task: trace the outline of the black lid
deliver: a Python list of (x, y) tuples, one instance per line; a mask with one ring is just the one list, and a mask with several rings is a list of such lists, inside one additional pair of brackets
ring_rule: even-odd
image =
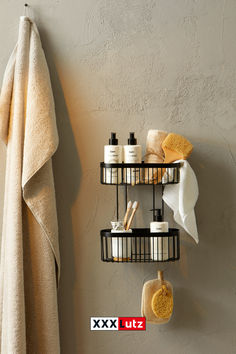
[(130, 136), (128, 140), (128, 145), (136, 145), (137, 144), (137, 140), (134, 136), (135, 133), (133, 132), (128, 133), (130, 134)]
[(118, 139), (116, 137), (116, 133), (112, 132), (111, 133), (111, 138), (109, 140), (109, 145), (118, 145)]
[(154, 216), (153, 221), (163, 222), (161, 221), (163, 221), (162, 214), (162, 210), (160, 209), (152, 209), (149, 211), (154, 211)]

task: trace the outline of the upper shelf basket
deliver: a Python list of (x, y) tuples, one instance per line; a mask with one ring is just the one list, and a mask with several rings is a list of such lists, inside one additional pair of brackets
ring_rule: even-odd
[(102, 184), (111, 185), (148, 185), (159, 184), (157, 185), (175, 184), (179, 182), (179, 169), (181, 165), (180, 163), (143, 163), (145, 162), (133, 164), (129, 163), (118, 163), (110, 164), (102, 162), (100, 164), (100, 175)]

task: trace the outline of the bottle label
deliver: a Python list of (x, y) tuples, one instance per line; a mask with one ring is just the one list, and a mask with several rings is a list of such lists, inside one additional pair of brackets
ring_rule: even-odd
[[(132, 148), (129, 146), (127, 147), (125, 151), (124, 162), (127, 163), (141, 163), (141, 147), (136, 145)], [(141, 172), (140, 168), (126, 168), (125, 173), (125, 182), (132, 185), (139, 184), (142, 179)]]
[[(106, 146), (104, 152), (104, 162), (107, 163), (112, 164), (121, 163), (122, 161), (122, 148), (117, 146), (116, 148), (108, 146)], [(121, 182), (121, 168), (111, 167), (107, 167), (106, 169), (105, 167), (104, 182), (108, 184), (120, 184)]]

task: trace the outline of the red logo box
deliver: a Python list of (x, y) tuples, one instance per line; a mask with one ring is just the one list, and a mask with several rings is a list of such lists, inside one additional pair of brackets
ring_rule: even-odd
[(133, 330), (137, 331), (138, 330), (146, 330), (146, 321), (145, 317), (118, 317), (118, 330)]

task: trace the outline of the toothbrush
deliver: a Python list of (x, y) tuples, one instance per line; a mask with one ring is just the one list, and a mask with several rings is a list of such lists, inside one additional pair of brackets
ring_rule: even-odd
[(132, 203), (130, 200), (127, 205), (127, 207), (123, 222), (124, 227), (125, 229), (127, 224), (128, 218), (128, 216), (132, 207)]
[(137, 201), (135, 201), (132, 206), (132, 213), (130, 217), (126, 227), (126, 231), (129, 230), (135, 214), (139, 206), (139, 202)]

